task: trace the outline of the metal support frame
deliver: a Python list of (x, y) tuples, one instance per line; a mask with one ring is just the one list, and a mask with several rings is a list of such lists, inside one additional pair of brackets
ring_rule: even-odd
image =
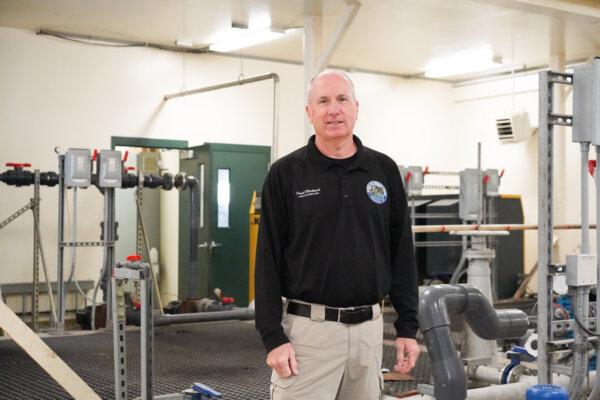
[(553, 337), (552, 288), (553, 277), (549, 272), (549, 266), (552, 261), (553, 233), (553, 161), (554, 125), (571, 126), (572, 116), (554, 114), (554, 84), (572, 85), (573, 81), (572, 74), (544, 71), (539, 74), (539, 123), (538, 146), (538, 168), (539, 172), (538, 183), (538, 320), (538, 383), (543, 384), (552, 383), (552, 376), (551, 357), (548, 357), (548, 343)]
[[(104, 208), (103, 213), (104, 220), (102, 225), (103, 229), (102, 231), (103, 253), (103, 272), (107, 277), (115, 263), (115, 250), (114, 245), (116, 238), (115, 209), (115, 188), (104, 188)], [(114, 297), (112, 285), (108, 284), (107, 289), (108, 293), (106, 293), (107, 309), (111, 310)], [(111, 314), (107, 312), (107, 318), (106, 325), (109, 326), (112, 320)], [(101, 276), (101, 280), (105, 277)]]
[(154, 332), (153, 297), (153, 283), (151, 267), (148, 263), (136, 262), (127, 262), (123, 263), (117, 263), (113, 270), (111, 282), (113, 300), (112, 305), (114, 349), (115, 389), (115, 400), (127, 400), (127, 394), (126, 355), (124, 294), (119, 288), (123, 280), (131, 280), (139, 282), (141, 290), (141, 329), (140, 333), (141, 347), (141, 400), (153, 400), (153, 362)]

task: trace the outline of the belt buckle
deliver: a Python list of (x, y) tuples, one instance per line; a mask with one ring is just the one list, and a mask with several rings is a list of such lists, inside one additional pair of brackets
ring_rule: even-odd
[(355, 311), (356, 309), (356, 307), (348, 307), (346, 308), (339, 308), (338, 311), (338, 315), (337, 322), (340, 324), (347, 324), (345, 323), (340, 321), (341, 319), (341, 315), (342, 311)]

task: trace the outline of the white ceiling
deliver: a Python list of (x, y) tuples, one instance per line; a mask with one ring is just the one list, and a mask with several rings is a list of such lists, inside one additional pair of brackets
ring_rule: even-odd
[[(567, 61), (582, 60), (600, 52), (600, 0), (360, 0), (362, 5), (331, 61), (330, 65), (402, 75), (417, 75), (422, 73), (429, 58), (446, 52), (488, 44), (492, 46), (494, 53), (520, 65), (531, 67), (548, 65), (550, 57), (551, 34), (556, 24), (564, 26), (564, 50)], [(205, 47), (217, 32), (230, 26), (232, 22), (247, 23), (257, 16), (270, 15), (273, 26), (287, 28), (303, 26), (304, 0), (68, 0), (0, 0), (0, 26), (34, 30), (43, 29), (125, 40), (171, 45), (179, 38), (192, 40), (198, 48)], [(245, 49), (243, 55), (298, 62), (302, 62), (302, 30), (298, 30), (279, 40)], [(348, 5), (345, 0), (322, 0), (323, 41), (332, 33)]]

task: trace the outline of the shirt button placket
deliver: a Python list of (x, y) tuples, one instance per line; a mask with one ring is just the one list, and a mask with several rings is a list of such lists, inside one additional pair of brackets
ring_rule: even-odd
[(342, 177), (341, 185), (342, 199), (342, 205), (346, 207), (352, 205), (352, 200), (350, 194), (350, 188), (348, 176), (349, 175), (345, 174)]

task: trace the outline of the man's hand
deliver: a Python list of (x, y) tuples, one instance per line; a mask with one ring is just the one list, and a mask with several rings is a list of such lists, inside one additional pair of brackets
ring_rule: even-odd
[(274, 369), (281, 378), (288, 378), (293, 374), (298, 375), (298, 368), (293, 347), (291, 343), (286, 343), (270, 351), (267, 356), (267, 364), (273, 369)]
[(415, 339), (397, 337), (395, 343), (397, 354), (397, 363), (394, 367), (394, 371), (403, 374), (407, 373), (414, 368), (418, 356), (420, 352), (420, 348)]

